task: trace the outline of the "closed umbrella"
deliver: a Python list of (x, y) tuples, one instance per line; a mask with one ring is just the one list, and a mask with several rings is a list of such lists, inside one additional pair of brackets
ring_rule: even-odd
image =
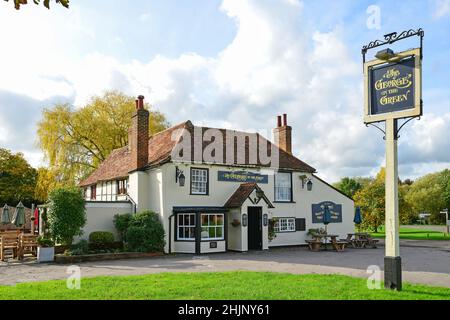
[(327, 226), (331, 221), (331, 213), (328, 206), (326, 206), (324, 207), (323, 220), (323, 224), (324, 222), (326, 233), (327, 231)]
[(353, 222), (358, 225), (362, 223), (362, 220), (361, 211), (360, 207), (356, 207), (355, 210), (355, 214)]
[(10, 222), (9, 208), (7, 204), (4, 205), (1, 217), (1, 223), (5, 225), (5, 224), (9, 224), (11, 221)]
[(25, 209), (21, 201), (19, 203), (16, 208), (12, 219), (12, 223), (17, 227), (22, 227), (25, 223)]

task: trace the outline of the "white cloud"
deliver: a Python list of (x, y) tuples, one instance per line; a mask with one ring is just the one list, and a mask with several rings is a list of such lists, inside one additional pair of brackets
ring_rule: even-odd
[(450, 0), (434, 0), (434, 12), (433, 16), (435, 19), (439, 19), (445, 16), (450, 15)]
[[(0, 77), (0, 89), (25, 94), (44, 104), (57, 95), (65, 96), (81, 107), (90, 96), (99, 94), (105, 89), (119, 89), (131, 95), (144, 94), (149, 102), (168, 116), (171, 122), (175, 123), (189, 119), (198, 124), (219, 127), (260, 130), (274, 127), (277, 114), (288, 113), (289, 123), (293, 127), (294, 153), (319, 171), (321, 176), (332, 182), (345, 175), (365, 175), (375, 173), (384, 160), (384, 142), (377, 130), (366, 128), (362, 123), (362, 90), (360, 61), (353, 61), (343, 40), (342, 31), (338, 26), (327, 32), (310, 32), (304, 29), (306, 17), (302, 15), (302, 2), (287, 0), (275, 5), (268, 1), (240, 1), (224, 0), (221, 9), (237, 24), (237, 33), (232, 42), (215, 57), (209, 58), (187, 52), (174, 59), (159, 55), (148, 61), (133, 61), (125, 63), (99, 52), (72, 57), (64, 56), (53, 38), (58, 38), (50, 23), (43, 23), (42, 29), (49, 37), (40, 37), (32, 31), (31, 35), (19, 32), (26, 39), (35, 36), (30, 45), (41, 46), (47, 50), (36, 52), (36, 58), (28, 59), (29, 47), (10, 34), (6, 34), (6, 42), (18, 48), (19, 55), (5, 53), (12, 63), (0, 58), (0, 66), (11, 77)], [(450, 162), (450, 156), (444, 150), (449, 150), (445, 128), (450, 114), (441, 117), (429, 115), (405, 133), (400, 145), (401, 163), (400, 174), (413, 176), (425, 170), (425, 163), (433, 161), (438, 163), (429, 166), (430, 170)], [(37, 160), (36, 150), (29, 146), (27, 154)], [(0, 134), (7, 129), (1, 126), (3, 112), (0, 108)], [(88, 31), (85, 37), (92, 38)], [(34, 112), (39, 113), (40, 109), (36, 107)], [(27, 150), (25, 145), (19, 150)]]

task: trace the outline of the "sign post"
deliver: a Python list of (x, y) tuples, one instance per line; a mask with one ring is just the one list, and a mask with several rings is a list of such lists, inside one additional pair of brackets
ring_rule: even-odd
[[(385, 134), (386, 154), (385, 201), (385, 231), (386, 235), (385, 244), (384, 272), (385, 288), (401, 291), (402, 287), (401, 261), (399, 243), (398, 175), (398, 164), (397, 143), (399, 131), (407, 122), (422, 115), (422, 47), (424, 34), (423, 29), (405, 31), (399, 34), (395, 33), (387, 34), (384, 41), (376, 40), (371, 42), (362, 48), (365, 86), (364, 95), (365, 99), (364, 108), (364, 122), (366, 126), (373, 125)], [(366, 62), (366, 55), (369, 50), (374, 48), (392, 44), (400, 40), (416, 35), (420, 37), (420, 48), (397, 53), (388, 48), (377, 53), (374, 60)], [(385, 122), (385, 130), (372, 123)], [(406, 119), (402, 125), (398, 128), (398, 119)]]

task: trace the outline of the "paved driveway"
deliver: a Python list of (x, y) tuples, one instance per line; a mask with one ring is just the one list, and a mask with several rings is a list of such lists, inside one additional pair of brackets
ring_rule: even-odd
[[(232, 252), (199, 256), (187, 255), (176, 255), (152, 258), (80, 263), (82, 277), (88, 277), (104, 275), (127, 275), (146, 274), (164, 272), (204, 272), (240, 270), (287, 272), (297, 274), (313, 273), (328, 274), (342, 274), (359, 277), (367, 277), (367, 266), (376, 265), (383, 269), (384, 248), (374, 249), (349, 249), (344, 252), (338, 253), (334, 251), (318, 252), (311, 252), (302, 246), (293, 248), (280, 248), (267, 251), (258, 251), (243, 253), (236, 253)], [(404, 281), (450, 287), (450, 251), (445, 246), (440, 248), (417, 247), (403, 246), (401, 250), (403, 262), (403, 277)], [(66, 272), (68, 265), (28, 263), (30, 264), (6, 264), (0, 266), (0, 284), (10, 285), (20, 282), (41, 281), (53, 279), (64, 279), (68, 276)]]

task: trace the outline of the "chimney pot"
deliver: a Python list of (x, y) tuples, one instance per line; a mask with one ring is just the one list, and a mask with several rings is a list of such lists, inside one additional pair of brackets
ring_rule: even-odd
[(138, 103), (138, 99), (136, 99), (135, 102), (136, 110), (137, 110), (139, 106)]
[(287, 113), (283, 114), (283, 126), (287, 126), (287, 114), (285, 114)]
[(142, 95), (139, 95), (138, 98), (138, 109), (144, 109), (144, 98), (146, 98)]
[(277, 119), (277, 127), (281, 127), (282, 125), (282, 120), (281, 116), (278, 116)]

